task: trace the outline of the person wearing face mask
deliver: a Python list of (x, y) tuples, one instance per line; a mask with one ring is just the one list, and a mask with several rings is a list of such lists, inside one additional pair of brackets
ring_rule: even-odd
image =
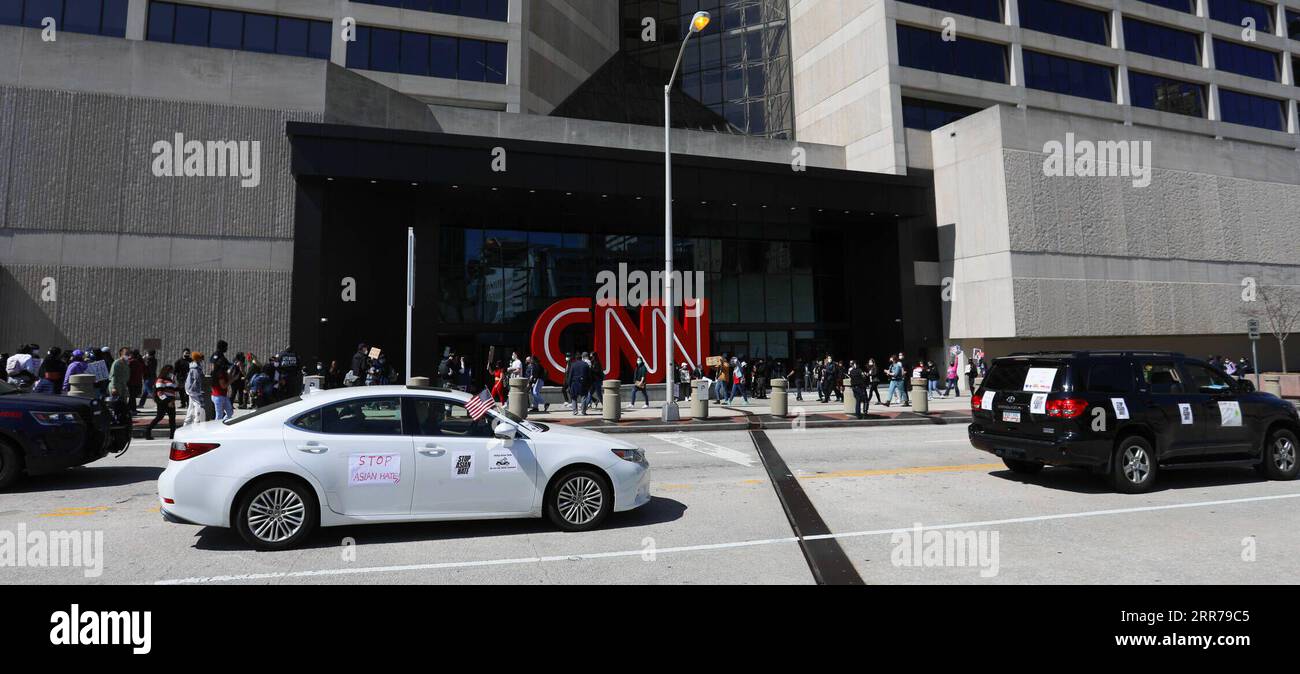
[(636, 368), (633, 375), (633, 387), (630, 407), (635, 408), (638, 392), (641, 394), (645, 408), (649, 408), (649, 400), (647, 388), (648, 368), (642, 358), (638, 357)]

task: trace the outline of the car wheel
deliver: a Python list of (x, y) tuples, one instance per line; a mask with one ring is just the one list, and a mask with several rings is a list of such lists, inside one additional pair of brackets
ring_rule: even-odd
[(235, 512), (235, 526), (241, 537), (253, 548), (266, 551), (287, 550), (298, 546), (313, 532), (319, 522), (319, 510), (314, 493), (307, 487), (293, 480), (282, 478), (272, 478), (255, 483), (243, 493)]
[(1264, 474), (1269, 478), (1275, 480), (1291, 480), (1296, 479), (1300, 466), (1297, 462), (1297, 449), (1300, 445), (1295, 434), (1289, 430), (1279, 429), (1271, 433), (1266, 443), (1262, 466)]
[(1045, 466), (1044, 464), (1035, 462), (1004, 458), (1003, 463), (1014, 473), (1029, 475), (1035, 475), (1041, 472)]
[(1130, 436), (1123, 439), (1117, 448), (1111, 471), (1111, 481), (1116, 490), (1123, 493), (1141, 493), (1149, 490), (1154, 483), (1157, 471), (1156, 457), (1150, 443), (1140, 436)]
[(23, 468), (22, 458), (17, 449), (6, 441), (0, 441), (0, 490), (6, 489), (16, 483), (21, 476)]
[(613, 509), (613, 493), (604, 476), (592, 470), (578, 469), (564, 474), (553, 483), (547, 498), (546, 509), (549, 519), (559, 528), (566, 531), (586, 531), (598, 527)]

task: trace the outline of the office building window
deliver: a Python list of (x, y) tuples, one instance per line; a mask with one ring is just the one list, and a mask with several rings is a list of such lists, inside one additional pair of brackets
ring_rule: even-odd
[(408, 10), (430, 12), (499, 21), (508, 21), (508, 0), (352, 0), (359, 3), (400, 8)]
[(967, 37), (950, 42), (943, 41), (941, 33), (899, 24), (897, 30), (899, 57), (902, 66), (1002, 83), (1007, 83), (1006, 46)]
[(1272, 32), (1272, 15), (1274, 10), (1271, 5), (1251, 0), (1208, 0), (1209, 15), (1211, 19), (1239, 26), (1243, 25), (1243, 20), (1248, 17), (1254, 19), (1256, 30), (1260, 32)]
[(1205, 118), (1205, 86), (1203, 85), (1129, 70), (1129, 79), (1131, 103), (1135, 106), (1154, 110)]
[(1278, 55), (1274, 52), (1247, 46), (1217, 38), (1214, 38), (1215, 67), (1219, 70), (1271, 81), (1279, 81), (1279, 70)]
[(78, 33), (101, 35), (111, 37), (125, 37), (125, 29), (128, 0), (0, 0), (0, 24), (43, 28), (42, 22), (48, 17), (53, 19), (57, 30)]
[(1109, 14), (1105, 12), (1055, 0), (1018, 0), (1020, 24), (1023, 28), (1103, 45), (1109, 44)]
[(1198, 34), (1126, 17), (1123, 21), (1125, 46), (1128, 51), (1196, 65), (1200, 65), (1200, 38)]
[(219, 9), (167, 2), (150, 2), (146, 34), (148, 40), (181, 44), (325, 59), (329, 59), (332, 30), (330, 22)]
[(1289, 10), (1285, 10), (1286, 29), (1288, 37), (1293, 40), (1300, 40), (1300, 12)]
[(1114, 101), (1113, 67), (1056, 56), (1029, 50), (1025, 50), (1023, 55), (1027, 87), (1052, 92), (1110, 102)]
[(351, 68), (501, 84), (506, 82), (507, 60), (507, 44), (501, 43), (362, 26), (358, 26), (356, 41), (348, 44), (347, 67)]
[(995, 22), (1002, 22), (1002, 0), (901, 0), (906, 3), (927, 7), (947, 13), (964, 15)]
[(904, 97), (902, 101), (903, 118), (905, 127), (927, 131), (931, 131), (979, 111), (980, 108), (955, 105)]
[(1219, 93), (1220, 114), (1223, 121), (1278, 131), (1283, 131), (1285, 118), (1283, 101), (1266, 97), (1220, 88)]
[(1140, 0), (1147, 3), (1190, 14), (1194, 12), (1194, 0)]

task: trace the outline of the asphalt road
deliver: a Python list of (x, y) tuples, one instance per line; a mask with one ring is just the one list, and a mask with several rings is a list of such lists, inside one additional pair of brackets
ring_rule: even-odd
[[(638, 511), (613, 515), (603, 530), (578, 534), (557, 532), (542, 520), (368, 526), (321, 530), (306, 549), (277, 554), (248, 551), (234, 532), (163, 523), (158, 513), (155, 481), (166, 462), (167, 443), (137, 441), (126, 455), (55, 475), (30, 479), (0, 498), (0, 534), (29, 530), (86, 532), (103, 537), (102, 573), (78, 567), (0, 567), (2, 583), (510, 583), (807, 584), (815, 579), (749, 432), (623, 436), (646, 447), (653, 469), (653, 501)], [(1139, 496), (1112, 494), (1100, 479), (1072, 469), (1050, 469), (1033, 478), (1018, 477), (966, 443), (964, 424), (946, 426), (770, 431), (766, 435), (827, 527), (860, 578), (867, 583), (1298, 583), (1300, 572), (1291, 561), (1300, 557), (1300, 483), (1265, 482), (1249, 470), (1193, 471), (1163, 474), (1156, 492)]]

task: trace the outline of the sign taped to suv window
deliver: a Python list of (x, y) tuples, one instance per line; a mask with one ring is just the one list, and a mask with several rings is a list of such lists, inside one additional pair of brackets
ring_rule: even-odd
[(1058, 368), (1030, 368), (1028, 372), (1024, 383), (1023, 390), (1032, 392), (1045, 393), (1050, 393), (1058, 371)]
[(1112, 398), (1111, 400), (1117, 419), (1124, 420), (1130, 419), (1130, 413), (1124, 398)]
[(1239, 403), (1236, 401), (1218, 401), (1221, 421), (1221, 425), (1225, 427), (1241, 427), (1243, 423), (1242, 415)]
[(996, 393), (993, 391), (986, 391), (984, 395), (981, 399), (981, 410), (992, 411)]

